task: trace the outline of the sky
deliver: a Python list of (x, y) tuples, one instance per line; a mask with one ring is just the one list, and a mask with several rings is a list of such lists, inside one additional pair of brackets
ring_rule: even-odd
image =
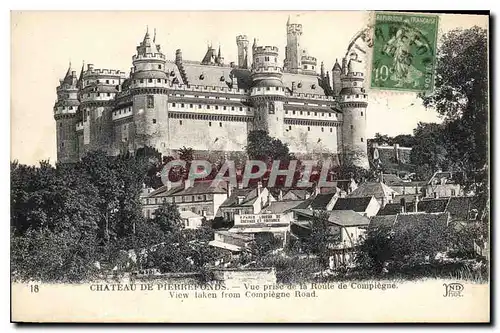
[[(70, 61), (73, 69), (79, 74), (83, 62), (94, 64), (95, 68), (118, 69), (129, 73), (136, 46), (143, 39), (147, 26), (151, 34), (156, 27), (156, 40), (169, 60), (174, 60), (176, 49), (181, 48), (185, 60), (201, 61), (209, 44), (215, 47), (220, 46), (226, 62), (237, 61), (236, 35), (246, 34), (251, 41), (256, 37), (259, 45), (279, 46), (281, 63), (284, 57), (286, 41), (286, 22), (289, 15), (303, 25), (301, 45), (307, 49), (309, 54), (324, 62), (326, 70), (331, 71), (336, 58), (343, 57), (350, 41), (356, 33), (366, 26), (369, 18), (366, 12), (319, 11), (299, 12), (278, 11), (200, 12), (155, 11), (147, 12), (129, 11), (73, 11), (69, 12), (27, 11), (11, 13), (11, 159), (28, 164), (36, 164), (41, 160), (56, 161), (56, 136), (53, 106), (56, 99), (56, 88), (66, 72)], [(391, 136), (412, 133), (418, 122), (441, 122), (438, 114), (433, 109), (425, 109), (415, 93), (378, 91), (368, 89), (369, 101), (367, 112), (367, 136), (371, 137), (378, 132)], [(488, 27), (487, 17), (445, 14), (440, 16), (438, 41), (442, 34), (455, 28), (467, 28), (477, 25), (484, 28)]]

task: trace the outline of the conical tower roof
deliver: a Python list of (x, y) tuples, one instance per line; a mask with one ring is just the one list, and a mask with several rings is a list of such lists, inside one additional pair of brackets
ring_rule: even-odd
[(332, 72), (339, 71), (339, 72), (341, 71), (341, 67), (339, 63), (338, 64), (338, 59), (336, 59), (335, 63), (332, 69)]

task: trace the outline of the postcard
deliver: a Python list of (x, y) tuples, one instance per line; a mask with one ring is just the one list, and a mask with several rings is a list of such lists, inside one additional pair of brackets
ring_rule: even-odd
[(10, 206), (11, 322), (68, 323), (483, 323), (490, 322), (489, 49), (489, 12), (456, 14), (400, 11), (245, 11), (106, 11), (12, 11), (11, 16), (11, 163)]

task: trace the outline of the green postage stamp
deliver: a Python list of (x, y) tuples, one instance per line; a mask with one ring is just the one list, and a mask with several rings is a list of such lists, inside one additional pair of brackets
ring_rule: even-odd
[(433, 91), (436, 57), (436, 45), (438, 26), (438, 15), (433, 15), (406, 13), (376, 12), (375, 17), (371, 83), (372, 88), (407, 91), (424, 92)]

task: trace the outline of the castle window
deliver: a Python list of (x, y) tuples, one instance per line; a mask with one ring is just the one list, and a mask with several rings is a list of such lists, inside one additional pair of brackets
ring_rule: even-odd
[(98, 84), (101, 82), (98, 80), (95, 82)]
[(208, 106), (205, 108), (210, 109), (210, 105), (206, 105)]
[(288, 114), (288, 111), (286, 109), (285, 114)]
[(293, 127), (289, 126), (289, 130), (293, 129), (291, 128)]
[(98, 98), (100, 95), (99, 91), (97, 94)]
[[(312, 84), (311, 88), (314, 89), (316, 89), (316, 85), (314, 84)], [(313, 68), (314, 70), (314, 65)]]
[(310, 114), (309, 110), (307, 113), (308, 117)]
[(191, 105), (188, 107), (193, 108), (193, 104), (189, 104)]
[(265, 58), (265, 61), (269, 61), (269, 57), (267, 55)]
[(150, 95), (148, 95), (147, 98), (147, 108), (154, 108), (154, 96)]
[(152, 119), (153, 124), (156, 124), (156, 119)]
[(257, 64), (259, 62), (259, 58), (256, 58), (255, 61)]
[(310, 131), (310, 127), (308, 127), (307, 130)]
[(160, 65), (158, 65), (158, 69), (162, 69), (162, 66)]
[(198, 105), (198, 108), (201, 109), (202, 109), (202, 105)]
[(198, 95), (194, 95), (195, 99), (196, 98), (200, 97)]
[(234, 111), (236, 109), (233, 107), (231, 107), (231, 110)]
[(181, 103), (181, 107), (184, 107), (186, 105), (183, 103)]
[(244, 109), (241, 107), (238, 109), (241, 111)]
[(59, 127), (62, 127), (62, 123), (59, 123)]
[(300, 88), (302, 87), (302, 83), (298, 83), (297, 87)]
[(218, 110), (218, 106), (215, 106), (215, 109)]
[(112, 95), (109, 93), (107, 93), (107, 96), (110, 97)]
[(175, 107), (176, 107), (176, 103), (172, 103), (172, 106)]
[(148, 83), (152, 83), (152, 79), (150, 77), (148, 80)]
[(361, 111), (361, 116), (363, 116), (363, 111)]
[(61, 145), (61, 147), (64, 147), (64, 142), (62, 142)]
[(140, 79), (140, 83), (144, 83), (144, 79)]
[(321, 128), (321, 131), (324, 132), (324, 128)]
[(357, 86), (357, 82), (353, 82), (353, 86)]
[(214, 97), (217, 99), (220, 99), (220, 97), (218, 96)]
[(269, 91), (270, 89), (270, 87), (266, 87), (266, 90)]
[(180, 126), (181, 125), (183, 124), (181, 119), (179, 122)]
[(206, 96), (204, 97), (208, 99), (209, 97), (210, 96)]
[(223, 106), (223, 110), (226, 110), (228, 108), (225, 106)]
[(109, 84), (109, 80), (106, 80), (106, 84)]
[(361, 138), (361, 142), (363, 142), (363, 138)]
[(219, 126), (222, 127), (222, 122), (221, 123), (220, 121)]
[(275, 87), (275, 90), (278, 91), (279, 89), (279, 87)]
[(69, 110), (73, 110), (73, 107), (71, 106), (70, 105)]
[(304, 112), (300, 111), (300, 115), (304, 114), (302, 113)]
[(293, 115), (295, 115), (295, 111), (292, 111)]
[(356, 94), (355, 97), (358, 98), (359, 98), (359, 94)]
[(350, 128), (353, 129), (353, 125), (351, 125)]
[(204, 76), (202, 73), (199, 77), (200, 80), (204, 80)]
[(210, 121), (209, 124), (210, 128), (212, 125), (212, 123)]
[(157, 82), (160, 83), (161, 83), (161, 79), (157, 79)]
[(332, 133), (332, 128), (330, 128), (330, 133)]
[(314, 115), (317, 116), (317, 112), (315, 112)]

